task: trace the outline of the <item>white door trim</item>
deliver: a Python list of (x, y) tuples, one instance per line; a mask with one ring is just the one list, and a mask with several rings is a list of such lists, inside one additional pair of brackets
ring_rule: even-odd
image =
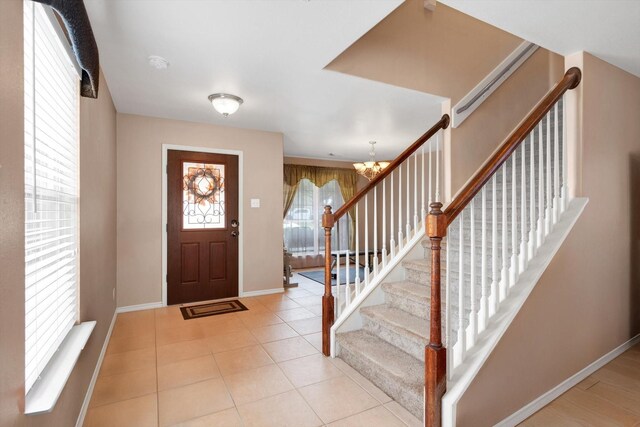
[(239, 229), (240, 233), (238, 251), (238, 295), (243, 297), (243, 256), (244, 238), (243, 227), (244, 223), (243, 212), (243, 151), (205, 147), (187, 146), (171, 144), (162, 144), (162, 222), (161, 226), (162, 244), (162, 306), (167, 306), (167, 246), (168, 242), (167, 231), (167, 223), (168, 219), (167, 206), (168, 197), (167, 192), (167, 178), (168, 150), (174, 150), (233, 155), (238, 155), (238, 220), (240, 224)]

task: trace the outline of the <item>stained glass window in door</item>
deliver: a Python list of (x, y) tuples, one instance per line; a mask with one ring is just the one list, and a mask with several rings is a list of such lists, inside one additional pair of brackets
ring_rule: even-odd
[(218, 229), (226, 227), (225, 216), (225, 202), (224, 181), (225, 165), (183, 162), (183, 229)]

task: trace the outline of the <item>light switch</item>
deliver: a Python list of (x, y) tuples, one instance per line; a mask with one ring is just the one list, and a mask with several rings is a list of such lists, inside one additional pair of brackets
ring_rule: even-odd
[(260, 206), (260, 199), (254, 198), (253, 197), (250, 201), (251, 205), (251, 208), (259, 208)]

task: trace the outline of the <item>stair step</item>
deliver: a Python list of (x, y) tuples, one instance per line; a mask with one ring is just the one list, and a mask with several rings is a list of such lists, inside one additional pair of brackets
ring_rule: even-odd
[(337, 341), (339, 345), (339, 357), (359, 372), (419, 419), (423, 419), (424, 391), (424, 363), (381, 339), (362, 330), (337, 334)]
[(383, 283), (382, 288), (386, 296), (386, 302), (390, 306), (404, 311), (428, 321), (430, 317), (430, 287), (407, 281), (401, 281), (403, 282)]
[(429, 324), (425, 319), (418, 317), (397, 308), (390, 307), (386, 304), (382, 305), (361, 308), (360, 313), (363, 320), (363, 329), (374, 335), (375, 335), (419, 360), (424, 361), (424, 348), (428, 343), (427, 337)]

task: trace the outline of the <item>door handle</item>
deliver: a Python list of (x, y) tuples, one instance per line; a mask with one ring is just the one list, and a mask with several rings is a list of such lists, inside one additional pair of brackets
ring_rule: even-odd
[(234, 237), (238, 237), (239, 235), (239, 231), (234, 230), (234, 231), (231, 232), (231, 236)]

